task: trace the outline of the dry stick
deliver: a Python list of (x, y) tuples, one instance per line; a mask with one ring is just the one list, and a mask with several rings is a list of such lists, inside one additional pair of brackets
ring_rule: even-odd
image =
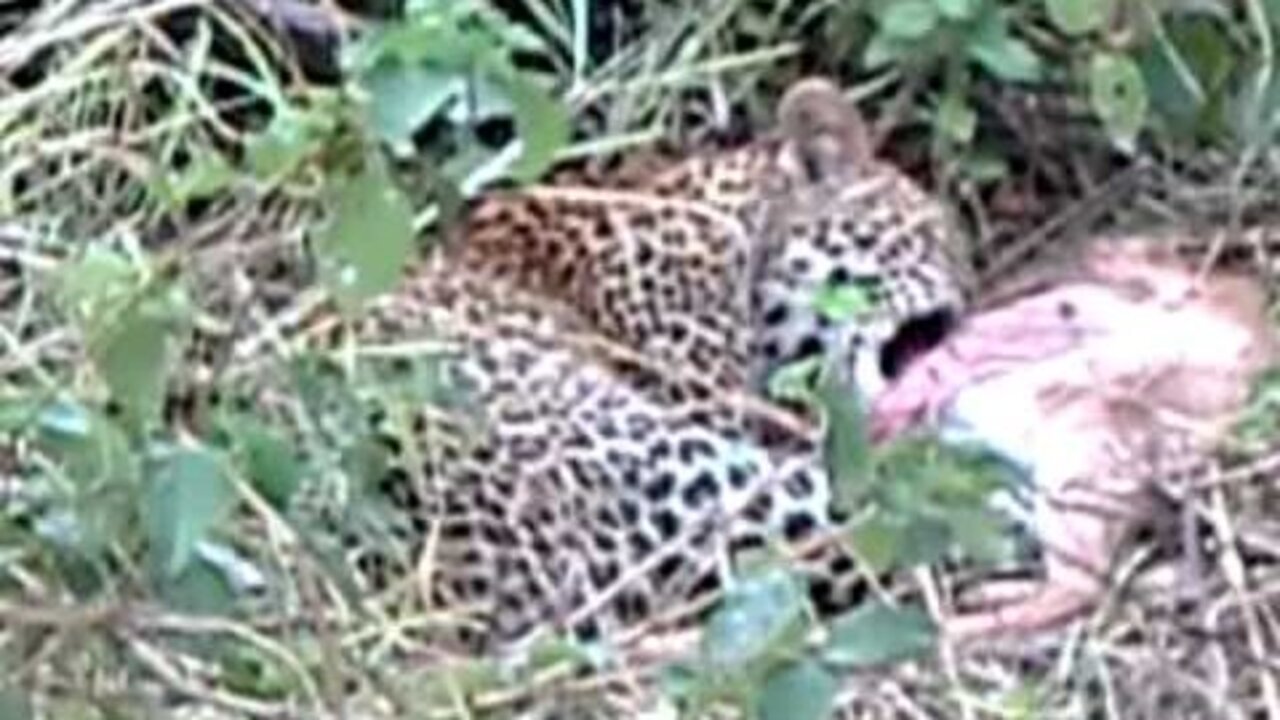
[(136, 660), (166, 685), (178, 693), (212, 705), (255, 718), (280, 718), (289, 717), (293, 714), (288, 706), (278, 703), (268, 703), (208, 688), (187, 677), (167, 660), (162, 652), (131, 633), (121, 633), (122, 639)]
[(6, 42), (0, 41), (0, 72), (12, 72), (47, 47), (99, 31), (120, 23), (145, 21), (183, 9), (200, 5), (208, 0), (162, 0), (140, 8), (129, 8), (133, 3), (116, 3), (115, 7), (95, 13), (91, 10), (64, 20), (49, 28), (41, 28), (28, 32), (20, 31), (11, 35), (13, 39)]
[[(954, 645), (944, 636), (939, 644), (941, 662), (949, 683), (953, 687), (960, 704), (960, 715), (963, 720), (972, 720), (975, 716), (975, 710), (961, 680)], [(944, 617), (944, 611), (938, 586), (930, 570), (926, 568), (915, 571), (918, 582), (922, 589), (926, 605), (935, 618)]]
[(992, 258), (983, 274), (984, 285), (1007, 277), (1012, 269), (1033, 253), (1035, 249), (1051, 236), (1071, 224), (1097, 215), (1105, 210), (1115, 199), (1118, 189), (1132, 182), (1145, 169), (1146, 163), (1139, 162), (1110, 178), (1085, 197), (1056, 214), (1027, 235), (1022, 241), (1014, 243)]
[[(1256, 610), (1247, 597), (1247, 573), (1236, 542), (1236, 533), (1226, 503), (1225, 493), (1220, 487), (1212, 491), (1211, 499), (1213, 507), (1214, 530), (1223, 546), (1221, 561), (1223, 573), (1231, 588), (1245, 626), (1247, 646), (1256, 663), (1263, 664), (1268, 654)], [(1280, 680), (1276, 673), (1262, 671), (1260, 681), (1264, 701), (1270, 720), (1280, 720)]]

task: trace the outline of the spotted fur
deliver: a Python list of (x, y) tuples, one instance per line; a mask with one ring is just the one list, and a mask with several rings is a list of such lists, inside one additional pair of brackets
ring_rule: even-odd
[[(734, 407), (717, 397), (668, 402), (670, 380), (657, 375), (637, 383), (645, 369), (623, 367), (592, 352), (593, 329), (571, 310), (487, 276), (464, 273), (434, 260), (398, 293), (375, 305), (354, 330), (361, 345), (428, 337), (451, 348), (453, 377), (467, 391), (465, 411), (432, 420), (425, 414), (415, 420), (414, 435), (433, 452), (422, 454), (422, 467), (402, 468), (393, 479), (403, 500), (416, 506), (418, 546), (425, 549), (422, 571), (431, 604), (467, 618), (468, 631), (461, 634), (472, 648), (506, 647), (541, 628), (592, 636), (634, 625), (719, 586), (736, 553), (775, 538), (798, 543), (833, 522), (826, 478), (816, 446), (801, 437), (783, 449), (759, 439)], [(853, 589), (851, 559), (834, 548), (806, 557), (818, 583), (818, 601), (839, 604)], [(412, 567), (381, 569), (407, 575)]]
[[(834, 524), (827, 479), (813, 437), (765, 435), (723, 391), (758, 390), (776, 366), (808, 354), (831, 353), (872, 390), (884, 375), (880, 355), (909, 323), (958, 309), (969, 281), (959, 237), (940, 205), (894, 169), (869, 156), (860, 118), (829, 83), (806, 80), (782, 100), (778, 135), (737, 150), (695, 157), (658, 171), (637, 173), (601, 187), (552, 186), (523, 190), (480, 202), (452, 245), (424, 263), (400, 291), (378, 303), (357, 329), (363, 343), (385, 343), (427, 337), (456, 347), (456, 379), (470, 390), (467, 411), (442, 421), (452, 432), (434, 432), (425, 414), (415, 427), (415, 445), (432, 449), (391, 477), (398, 496), (415, 507), (424, 561), (419, 571), (431, 602), (473, 620), (470, 636), (481, 647), (506, 646), (547, 627), (594, 635), (648, 620), (722, 583), (736, 553), (776, 537), (795, 544)], [(855, 587), (851, 557), (833, 548), (804, 555), (819, 604), (842, 604)], [(873, 286), (876, 309), (850, 323), (835, 322), (814, 309), (814, 296), (826, 285), (860, 282)], [(602, 342), (631, 352), (639, 362), (601, 351)]]
[[(880, 357), (897, 332), (913, 321), (948, 316), (961, 307), (971, 282), (964, 239), (943, 206), (894, 167), (871, 156), (861, 118), (831, 83), (813, 78), (794, 85), (780, 103), (778, 131), (746, 147), (696, 156), (659, 170), (632, 172), (608, 187), (549, 186), (498, 195), (480, 202), (459, 233), (451, 254), (458, 265), (510, 279), (518, 285), (567, 303), (607, 336), (671, 366), (694, 369), (720, 385), (762, 388), (770, 373), (784, 363), (810, 354), (833, 353), (870, 390), (877, 389), (893, 366)], [(849, 325), (833, 322), (814, 309), (813, 298), (825, 285), (863, 283), (876, 301), (874, 310)]]

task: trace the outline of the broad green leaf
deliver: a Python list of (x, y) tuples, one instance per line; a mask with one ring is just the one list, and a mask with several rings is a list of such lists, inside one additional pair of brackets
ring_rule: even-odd
[(512, 102), (517, 131), (523, 145), (521, 156), (512, 168), (511, 173), (518, 181), (533, 181), (551, 165), (556, 153), (568, 142), (570, 135), (569, 116), (564, 106), (524, 76), (515, 76), (505, 84), (506, 93)]
[(370, 97), (369, 109), (372, 126), (382, 139), (394, 148), (401, 149), (409, 145), (413, 134), (434, 118), (465, 89), (465, 80), (456, 73), (422, 66), (385, 62), (372, 69), (364, 78), (364, 85)]
[(40, 404), (38, 400), (31, 397), (20, 396), (0, 398), (0, 433), (16, 433), (28, 428), (40, 411)]
[(949, 19), (954, 20), (965, 20), (971, 18), (979, 8), (982, 0), (934, 0), (937, 7), (942, 14)]
[(948, 93), (939, 106), (936, 121), (938, 128), (945, 137), (952, 142), (962, 145), (967, 145), (972, 141), (977, 127), (977, 114), (960, 93)]
[(1262, 6), (1266, 17), (1272, 28), (1276, 31), (1280, 31), (1280, 0), (1262, 0)]
[(110, 316), (118, 305), (136, 291), (140, 283), (140, 272), (126, 256), (101, 246), (95, 245), (89, 248), (81, 258), (60, 268), (57, 275), (57, 296), (62, 309), (82, 324), (91, 323), (104, 315)]
[(1274, 142), (1277, 133), (1280, 129), (1280, 55), (1271, 59), (1270, 65), (1264, 62), (1256, 62), (1249, 71), (1247, 81), (1242, 82), (1230, 98), (1230, 115), (1231, 125), (1238, 137), (1255, 147), (1261, 147)]
[(905, 521), (901, 528), (900, 543), (895, 561), (897, 566), (905, 568), (919, 567), (934, 564), (946, 558), (952, 549), (954, 541), (950, 524), (945, 516), (936, 512), (906, 512)]
[(177, 578), (191, 566), (198, 544), (225, 516), (235, 501), (234, 489), (225, 474), (218, 458), (209, 451), (201, 448), (178, 448), (165, 450), (155, 460), (143, 501), (142, 512), (149, 541), (152, 565), (162, 585)]
[(1240, 59), (1222, 25), (1200, 14), (1195, 16), (1171, 18), (1165, 25), (1166, 32), (1158, 35), (1138, 57), (1153, 116), (1169, 124), (1174, 131), (1189, 136), (1203, 132), (1208, 139), (1218, 139), (1222, 121), (1227, 119), (1222, 110), (1231, 78), (1237, 67)]
[(909, 40), (922, 38), (936, 28), (939, 20), (939, 10), (933, 0), (895, 0), (886, 7), (879, 17), (881, 30), (893, 38)]
[(1128, 153), (1134, 150), (1137, 137), (1145, 122), (1148, 102), (1145, 83), (1138, 67), (1129, 56), (1098, 51), (1091, 59), (1088, 72), (1088, 82), (1091, 105), (1115, 144)]
[(65, 399), (53, 402), (41, 410), (36, 419), (37, 437), (40, 448), (60, 462), (62, 471), (75, 483), (76, 491), (90, 491), (96, 488), (130, 488), (138, 475), (138, 465), (127, 438), (120, 426), (70, 399)]
[(449, 120), (456, 125), (470, 125), (497, 118), (510, 118), (516, 111), (511, 95), (506, 88), (506, 84), (497, 79), (513, 72), (505, 67), (498, 75), (492, 78), (485, 76), (471, 78), (466, 88), (466, 102), (452, 104), (447, 113)]
[(824, 360), (821, 356), (813, 356), (790, 362), (775, 370), (770, 376), (767, 383), (767, 394), (774, 399), (809, 404), (815, 401), (816, 381), (820, 373)]
[(859, 668), (895, 662), (918, 657), (932, 650), (936, 637), (936, 629), (931, 619), (919, 609), (909, 607), (895, 608), (879, 602), (870, 602), (837, 619), (832, 625), (829, 639), (823, 651), (823, 657), (827, 662), (846, 668)]
[(58, 297), (65, 310), (77, 320), (95, 367), (128, 420), (138, 429), (153, 421), (159, 413), (171, 363), (181, 347), (190, 317), (189, 300), (176, 281), (161, 277), (149, 277), (153, 272), (119, 254), (94, 247), (79, 260), (59, 270)]
[(815, 292), (812, 302), (815, 310), (832, 322), (843, 323), (856, 320), (867, 314), (873, 308), (872, 293), (866, 283), (825, 284)]
[(702, 656), (705, 663), (714, 669), (732, 671), (741, 669), (776, 652), (800, 627), (805, 613), (805, 592), (797, 581), (783, 570), (775, 569), (742, 580), (727, 591), (719, 607), (707, 622), (702, 639)]
[(1050, 18), (1057, 27), (1064, 33), (1071, 36), (1081, 35), (1097, 29), (1111, 16), (1111, 0), (1045, 0)]
[(950, 533), (966, 556), (983, 562), (999, 562), (1011, 560), (1017, 552), (1017, 545), (1007, 528), (1002, 518), (993, 510), (983, 507), (957, 507), (948, 512), (946, 518), (950, 527)]
[(219, 568), (198, 557), (174, 574), (157, 579), (157, 592), (168, 606), (182, 612), (201, 615), (227, 615), (234, 609), (236, 596), (230, 581)]
[(283, 434), (254, 418), (241, 416), (232, 419), (229, 428), (238, 458), (244, 467), (246, 475), (257, 491), (277, 509), (283, 510), (287, 508), (290, 500), (301, 483), (303, 468), (297, 452)]
[(915, 43), (894, 38), (882, 30), (875, 33), (864, 49), (862, 61), (866, 68), (870, 70), (878, 69), (904, 60), (911, 57), (917, 46)]
[(895, 569), (898, 565), (898, 559), (901, 554), (902, 536), (902, 523), (893, 521), (882, 512), (877, 512), (860, 521), (851, 531), (850, 540), (859, 557), (868, 567), (870, 571), (880, 573)]
[(315, 246), (320, 276), (345, 312), (355, 312), (366, 301), (392, 288), (398, 281), (412, 251), (414, 235), (412, 207), (394, 183), (384, 163), (375, 156), (370, 156), (359, 175), (338, 179), (339, 186), (331, 189), (333, 213), (329, 221), (319, 232)]
[(866, 496), (872, 480), (871, 469), (871, 448), (861, 401), (855, 388), (840, 378), (839, 373), (829, 369), (821, 374), (817, 395), (823, 411), (824, 427), (824, 458), (831, 480), (836, 503), (847, 510), (857, 507)]
[(317, 112), (309, 112), (286, 106), (279, 107), (266, 129), (251, 136), (246, 145), (247, 164), (256, 178), (273, 181), (293, 173), (301, 164), (320, 150), (328, 133), (333, 129), (334, 119)]
[(993, 5), (985, 11), (975, 26), (974, 32), (968, 36), (966, 48), (968, 55), (987, 71), (999, 79), (1012, 82), (1038, 82), (1042, 76), (1042, 62), (1039, 56), (1023, 41), (1010, 35), (1007, 21), (999, 9)]
[(991, 183), (1008, 177), (1009, 169), (1007, 160), (995, 152), (982, 148), (975, 148), (961, 156), (960, 168), (964, 175), (975, 182), (981, 184)]
[(0, 691), (0, 720), (30, 720), (35, 717), (30, 700), (24, 692), (17, 688), (3, 687)]
[(39, 410), (34, 424), (36, 445), (55, 465), (57, 471), (70, 482), (57, 484), (52, 500), (38, 515), (36, 531), (39, 536), (68, 555), (71, 562), (94, 562), (114, 543), (127, 542), (136, 522), (136, 491), (140, 473), (139, 464), (127, 437), (118, 423), (69, 400), (59, 400)]
[(756, 715), (760, 720), (825, 720), (831, 716), (838, 687), (837, 680), (819, 664), (811, 659), (803, 659), (795, 663), (776, 670), (767, 679), (758, 696)]
[(186, 307), (185, 298), (177, 288), (154, 287), (144, 291), (147, 295), (130, 304), (112, 323), (91, 334), (90, 353), (112, 396), (136, 428), (144, 427), (157, 418), (161, 410), (172, 364), (185, 340)]

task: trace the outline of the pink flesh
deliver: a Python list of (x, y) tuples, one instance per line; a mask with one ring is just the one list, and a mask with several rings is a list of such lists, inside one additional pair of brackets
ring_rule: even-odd
[(1097, 293), (1097, 286), (1070, 285), (1060, 289), (1022, 299), (974, 317), (959, 328), (939, 346), (917, 358), (906, 370), (872, 405), (870, 423), (872, 440), (882, 443), (920, 423), (933, 421), (959, 391), (969, 385), (1077, 348), (1086, 340), (1106, 331), (1105, 320), (1094, 313), (1075, 315), (1078, 310), (1064, 312), (1063, 307), (1077, 308), (1092, 299), (1085, 296)]

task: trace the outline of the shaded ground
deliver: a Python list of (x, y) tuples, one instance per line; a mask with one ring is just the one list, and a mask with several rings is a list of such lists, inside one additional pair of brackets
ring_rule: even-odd
[[(574, 662), (551, 659), (517, 671), (441, 654), (415, 640), (435, 619), (415, 606), (411, 580), (372, 599), (347, 594), (330, 536), (274, 501), (270, 487), (229, 474), (235, 505), (211, 537), (234, 554), (210, 562), (221, 572), (157, 585), (149, 573), (140, 463), (152, 446), (101, 428), (119, 415), (86, 362), (93, 341), (66, 300), (67, 266), (81, 267), (80, 281), (93, 286), (116, 271), (147, 288), (179, 274), (189, 288), (198, 348), (172, 370), (164, 421), (147, 440), (226, 437), (239, 458), (289, 481), (290, 448), (268, 418), (245, 417), (234, 400), (292, 359), (291, 328), (324, 300), (304, 230), (320, 224), (324, 207), (322, 166), (269, 182), (197, 162), (215, 152), (236, 160), (270, 113), (263, 97), (241, 89), (258, 82), (292, 99), (333, 78), (331, 64), (277, 45), (281, 33), (242, 8), (263, 3), (137, 2), (45, 3), (34, 20), (30, 8), (0, 8), (0, 423), (0, 489), (7, 503), (0, 524), (0, 654), (5, 666), (0, 716), (21, 717), (28, 698), (40, 717), (474, 717), (477, 709), (509, 710), (525, 697), (587, 697), (607, 686), (620, 706), (653, 698), (651, 685), (680, 639), (648, 638), (586, 678), (569, 679)], [(1123, 591), (1088, 621), (1054, 636), (850, 676), (840, 702), (855, 717), (1280, 717), (1280, 534), (1275, 457), (1254, 446), (1238, 470), (1170, 489), (1188, 522), (1158, 529), (1120, 562)], [(1007, 176), (983, 185), (949, 176), (913, 110), (920, 86), (893, 83), (864, 93), (885, 153), (954, 201), (973, 228), (983, 272), (998, 278), (1094, 229), (1160, 224), (1203, 229), (1190, 253), (1218, 252), (1275, 276), (1278, 232), (1232, 235), (1230, 228), (1274, 220), (1278, 154), (1267, 146), (1252, 154), (1203, 149), (1121, 155), (1063, 88), (979, 87), (976, 105), (988, 135), (1010, 161)], [(707, 17), (686, 6), (607, 4), (598, 6), (588, 52), (605, 68), (576, 87), (573, 117), (580, 141), (561, 152), (564, 167), (617, 163), (614, 153), (662, 140), (675, 148), (739, 140), (766, 123), (776, 90), (805, 71), (840, 72), (849, 86), (866, 89), (867, 79), (806, 41), (815, 22), (739, 6)], [(330, 421), (295, 437), (337, 506), (365, 477), (328, 451), (349, 440), (341, 392), (316, 415)], [(399, 169), (420, 220), (431, 220), (434, 201), (445, 197), (421, 161), (406, 160)], [(427, 158), (455, 157), (451, 129), (432, 127), (417, 138)], [(936, 570), (903, 580), (946, 597), (956, 572)], [(108, 248), (125, 265), (78, 266), (87, 247)], [(481, 141), (501, 149), (513, 131), (502, 123), (476, 128)], [(392, 521), (378, 505), (356, 505), (366, 527)], [(1275, 437), (1275, 419), (1264, 414), (1251, 432), (1263, 442)], [(92, 469), (87, 485), (68, 476), (67, 462)], [(79, 437), (74, 453), (47, 436), (59, 431)], [(678, 60), (655, 65), (642, 50)], [(263, 421), (263, 432), (237, 431)]]

